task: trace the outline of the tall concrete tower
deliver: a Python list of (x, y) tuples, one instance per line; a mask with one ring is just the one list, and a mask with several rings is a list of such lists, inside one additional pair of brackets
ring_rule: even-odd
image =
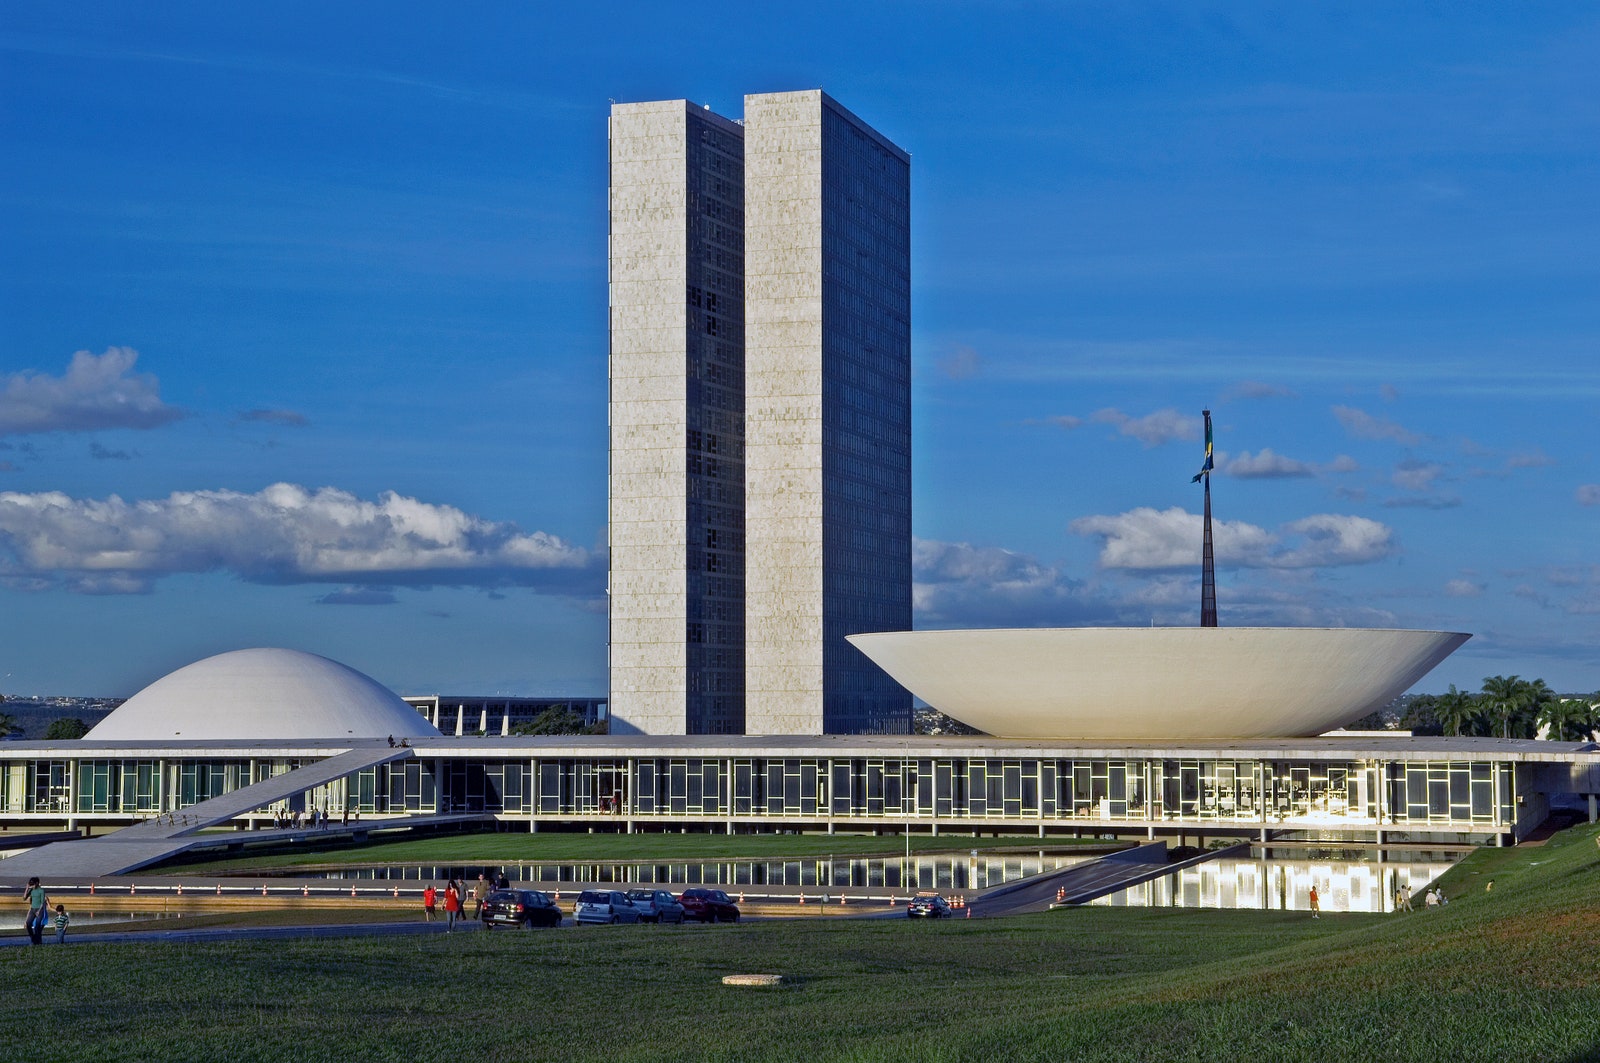
[(610, 711), (616, 733), (804, 734), (903, 731), (909, 728), (910, 696), (843, 640), (848, 633), (910, 628), (909, 158), (821, 91), (748, 96), (744, 126), (682, 101), (614, 105), (610, 122)]
[(610, 393), (609, 552), (611, 716), (616, 733), (683, 734), (744, 732), (743, 226), (743, 151), (740, 125), (681, 100), (613, 106), (610, 121)]
[(746, 214), (746, 733), (773, 734), (904, 732), (910, 728), (910, 696), (844, 640), (849, 633), (911, 628), (909, 156), (819, 90), (745, 97)]

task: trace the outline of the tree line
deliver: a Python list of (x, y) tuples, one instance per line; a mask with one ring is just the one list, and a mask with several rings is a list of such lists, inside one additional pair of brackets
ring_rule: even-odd
[(1484, 678), (1482, 689), (1476, 693), (1459, 690), (1452, 684), (1446, 693), (1417, 695), (1407, 698), (1399, 717), (1400, 725), (1422, 735), (1471, 736), (1530, 739), (1542, 736), (1555, 741), (1587, 741), (1600, 729), (1600, 692), (1591, 695), (1561, 696), (1552, 691), (1544, 680), (1498, 675)]

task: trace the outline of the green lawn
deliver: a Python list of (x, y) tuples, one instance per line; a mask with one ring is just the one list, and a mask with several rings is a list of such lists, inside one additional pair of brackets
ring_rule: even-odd
[[(361, 940), (0, 949), (8, 993), (0, 1001), (0, 1057), (8, 1060), (303, 1061), (561, 1060), (866, 1061), (1153, 1060), (1462, 1061), (1589, 1060), (1600, 1054), (1600, 867), (1593, 826), (1560, 834), (1545, 847), (1475, 853), (1445, 877), (1450, 906), (1401, 915), (1306, 918), (1303, 914), (1088, 908), (1022, 918), (920, 924), (907, 921), (774, 921), (705, 928), (606, 928)], [(778, 970), (799, 980), (791, 989), (745, 990), (722, 987), (722, 974)]]
[[(735, 859), (771, 859), (902, 854), (906, 850), (904, 837), (849, 834), (673, 834), (503, 833), (493, 832), (374, 842), (363, 846), (330, 843), (327, 847), (296, 846), (294, 851), (250, 854), (229, 858), (165, 864), (144, 873), (160, 875), (186, 871), (241, 872), (334, 864), (344, 866), (419, 864), (471, 866), (541, 862), (684, 861)], [(1043, 847), (1037, 837), (985, 837), (912, 835), (911, 848), (914, 853), (1004, 849), (1039, 850), (1115, 843), (1053, 838)]]

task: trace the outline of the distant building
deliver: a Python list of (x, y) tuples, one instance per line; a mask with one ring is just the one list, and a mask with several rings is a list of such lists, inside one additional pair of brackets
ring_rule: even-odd
[(614, 105), (610, 121), (610, 663), (613, 730), (620, 734), (807, 734), (909, 731), (910, 696), (844, 641), (847, 634), (911, 625), (909, 156), (819, 90), (748, 96), (743, 125), (682, 101)]
[(508, 734), (533, 721), (549, 710), (564, 708), (581, 717), (586, 727), (606, 721), (608, 717), (606, 698), (473, 696), (436, 694), (432, 695), (407, 695), (401, 698), (444, 735)]

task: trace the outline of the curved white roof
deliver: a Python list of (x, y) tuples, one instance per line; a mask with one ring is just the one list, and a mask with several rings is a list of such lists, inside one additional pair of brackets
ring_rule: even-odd
[(1272, 628), (1219, 627), (938, 630), (856, 634), (847, 639), (910, 691), (940, 711), (996, 737), (1070, 739), (1238, 739), (1315, 736), (1359, 718), (1404, 692), (1471, 636), (1463, 633), (1380, 629)]
[(418, 712), (391, 691), (364, 674), (325, 657), (291, 649), (259, 648), (225, 652), (180, 668), (144, 688), (87, 733), (86, 739), (142, 741), (181, 739), (185, 741), (334, 739), (435, 736), (440, 733)]

